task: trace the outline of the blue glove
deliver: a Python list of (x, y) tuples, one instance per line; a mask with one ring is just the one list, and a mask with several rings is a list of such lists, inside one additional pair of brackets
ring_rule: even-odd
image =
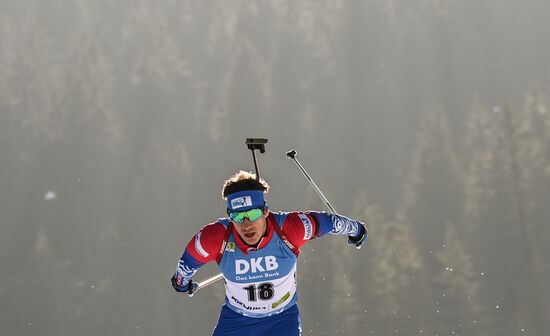
[(366, 239), (368, 235), (368, 231), (363, 223), (359, 223), (359, 232), (354, 236), (348, 236), (348, 244), (353, 245), (359, 250)]
[(179, 285), (176, 279), (176, 275), (173, 275), (171, 279), (171, 283), (173, 288), (178, 292), (184, 293), (188, 293), (191, 297), (196, 287), (197, 289), (197, 284), (195, 283), (191, 280), (185, 285)]

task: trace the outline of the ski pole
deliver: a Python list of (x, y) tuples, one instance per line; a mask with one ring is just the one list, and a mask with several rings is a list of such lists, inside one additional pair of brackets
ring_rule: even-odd
[[(265, 138), (246, 138), (245, 144), (246, 144), (248, 149), (252, 150), (253, 160), (254, 164), (256, 173), (256, 180), (259, 181), (260, 179), (260, 175), (259, 168), (255, 152), (255, 150), (259, 150), (261, 153), (265, 153), (265, 144), (269, 141)], [(193, 296), (194, 293), (199, 290), (224, 278), (222, 273), (221, 273), (198, 283), (194, 283), (193, 289), (189, 292), (189, 296)]]
[(313, 180), (303, 167), (296, 158), (297, 152), (293, 149), (286, 153), (287, 158), (294, 160), (298, 167), (314, 189), (318, 195), (328, 208), (329, 209), (331, 213), (336, 214), (338, 213), (336, 211)]
[(223, 277), (223, 273), (222, 275), (221, 273), (214, 276), (197, 283), (193, 283), (193, 289), (187, 294), (191, 297), (192, 297), (194, 293), (218, 281), (222, 279)]
[(251, 150), (252, 152), (253, 158), (256, 174), (256, 180), (260, 182), (260, 176), (259, 169), (255, 152), (255, 150), (260, 150), (260, 153), (265, 153), (265, 144), (268, 140), (264, 138), (247, 138), (245, 142), (247, 146), (247, 148)]
[[(287, 158), (294, 160), (298, 167), (299, 167), (303, 174), (317, 193), (320, 198), (321, 198), (332, 214), (338, 215), (337, 214), (337, 213), (333, 206), (330, 203), (316, 184), (303, 167), (296, 158), (296, 151), (293, 149), (286, 153)], [(361, 248), (361, 245), (357, 246), (356, 245), (357, 249)], [(349, 239), (348, 242), (349, 244)]]

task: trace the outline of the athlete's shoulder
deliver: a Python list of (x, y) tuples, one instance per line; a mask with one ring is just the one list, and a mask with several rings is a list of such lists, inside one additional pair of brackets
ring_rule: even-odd
[(304, 245), (308, 241), (314, 238), (317, 227), (315, 220), (313, 217), (305, 212), (295, 211), (291, 212), (278, 213), (282, 227), (281, 226), (282, 231), (294, 245), (299, 247)]
[(222, 235), (223, 236), (225, 234), (229, 227), (230, 221), (226, 219), (220, 218), (215, 222), (207, 224), (201, 228), (200, 232), (208, 233), (210, 236), (210, 234), (214, 236)]
[(216, 222), (210, 223), (202, 227), (198, 233), (191, 239), (187, 247), (188, 252), (197, 260), (203, 262), (211, 261), (216, 259), (219, 249), (226, 237), (229, 226), (229, 221), (219, 220)]

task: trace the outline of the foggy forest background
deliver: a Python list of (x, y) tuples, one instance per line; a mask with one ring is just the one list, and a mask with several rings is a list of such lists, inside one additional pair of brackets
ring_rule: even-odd
[[(347, 246), (344, 237), (331, 236), (309, 243), (299, 259), (299, 290), (304, 335), (548, 335), (550, 310), (550, 58), (550, 2), (543, 0), (190, 1), (100, 0), (2, 1), (0, 5), (0, 327), (1, 335), (210, 335), (224, 298), (221, 282), (190, 298), (172, 291), (169, 280), (186, 243), (202, 226), (224, 216), (225, 205), (220, 196), (222, 181), (239, 169), (253, 170), (252, 158), (244, 143), (246, 137), (268, 137), (266, 153), (259, 156), (261, 174), (273, 187), (267, 197), (272, 210), (324, 210), (323, 204), (291, 161), (284, 158), (291, 147), (338, 212), (367, 222), (370, 239), (361, 251)], [(216, 265), (208, 265), (197, 274), (196, 281), (217, 273)]]

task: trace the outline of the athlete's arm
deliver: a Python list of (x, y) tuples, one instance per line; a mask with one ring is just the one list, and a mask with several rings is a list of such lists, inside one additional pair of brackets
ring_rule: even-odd
[(308, 214), (303, 212), (291, 212), (287, 213), (278, 213), (278, 215), (284, 216), (284, 219), (281, 230), (294, 247), (299, 248), (304, 245), (310, 240), (314, 238), (317, 231), (317, 225), (314, 218)]
[(366, 227), (363, 223), (341, 215), (324, 212), (314, 212), (312, 211), (307, 213), (314, 218), (318, 224), (318, 230), (317, 235), (320, 237), (326, 234), (347, 235), (348, 237), (348, 244), (353, 245), (359, 249), (366, 240), (368, 236), (368, 231)]
[(172, 284), (175, 290), (181, 292), (188, 292), (190, 281), (198, 269), (207, 263), (216, 259), (218, 253), (223, 240), (225, 239), (226, 229), (224, 225), (219, 223), (215, 223), (204, 226), (188, 243), (179, 261), (176, 272), (172, 279)]
[(307, 214), (314, 218), (318, 225), (317, 236), (321, 237), (327, 234), (344, 235), (351, 236), (355, 236), (359, 234), (361, 230), (362, 225), (364, 228), (364, 224), (360, 222), (342, 215), (334, 214), (326, 212), (309, 211)]

